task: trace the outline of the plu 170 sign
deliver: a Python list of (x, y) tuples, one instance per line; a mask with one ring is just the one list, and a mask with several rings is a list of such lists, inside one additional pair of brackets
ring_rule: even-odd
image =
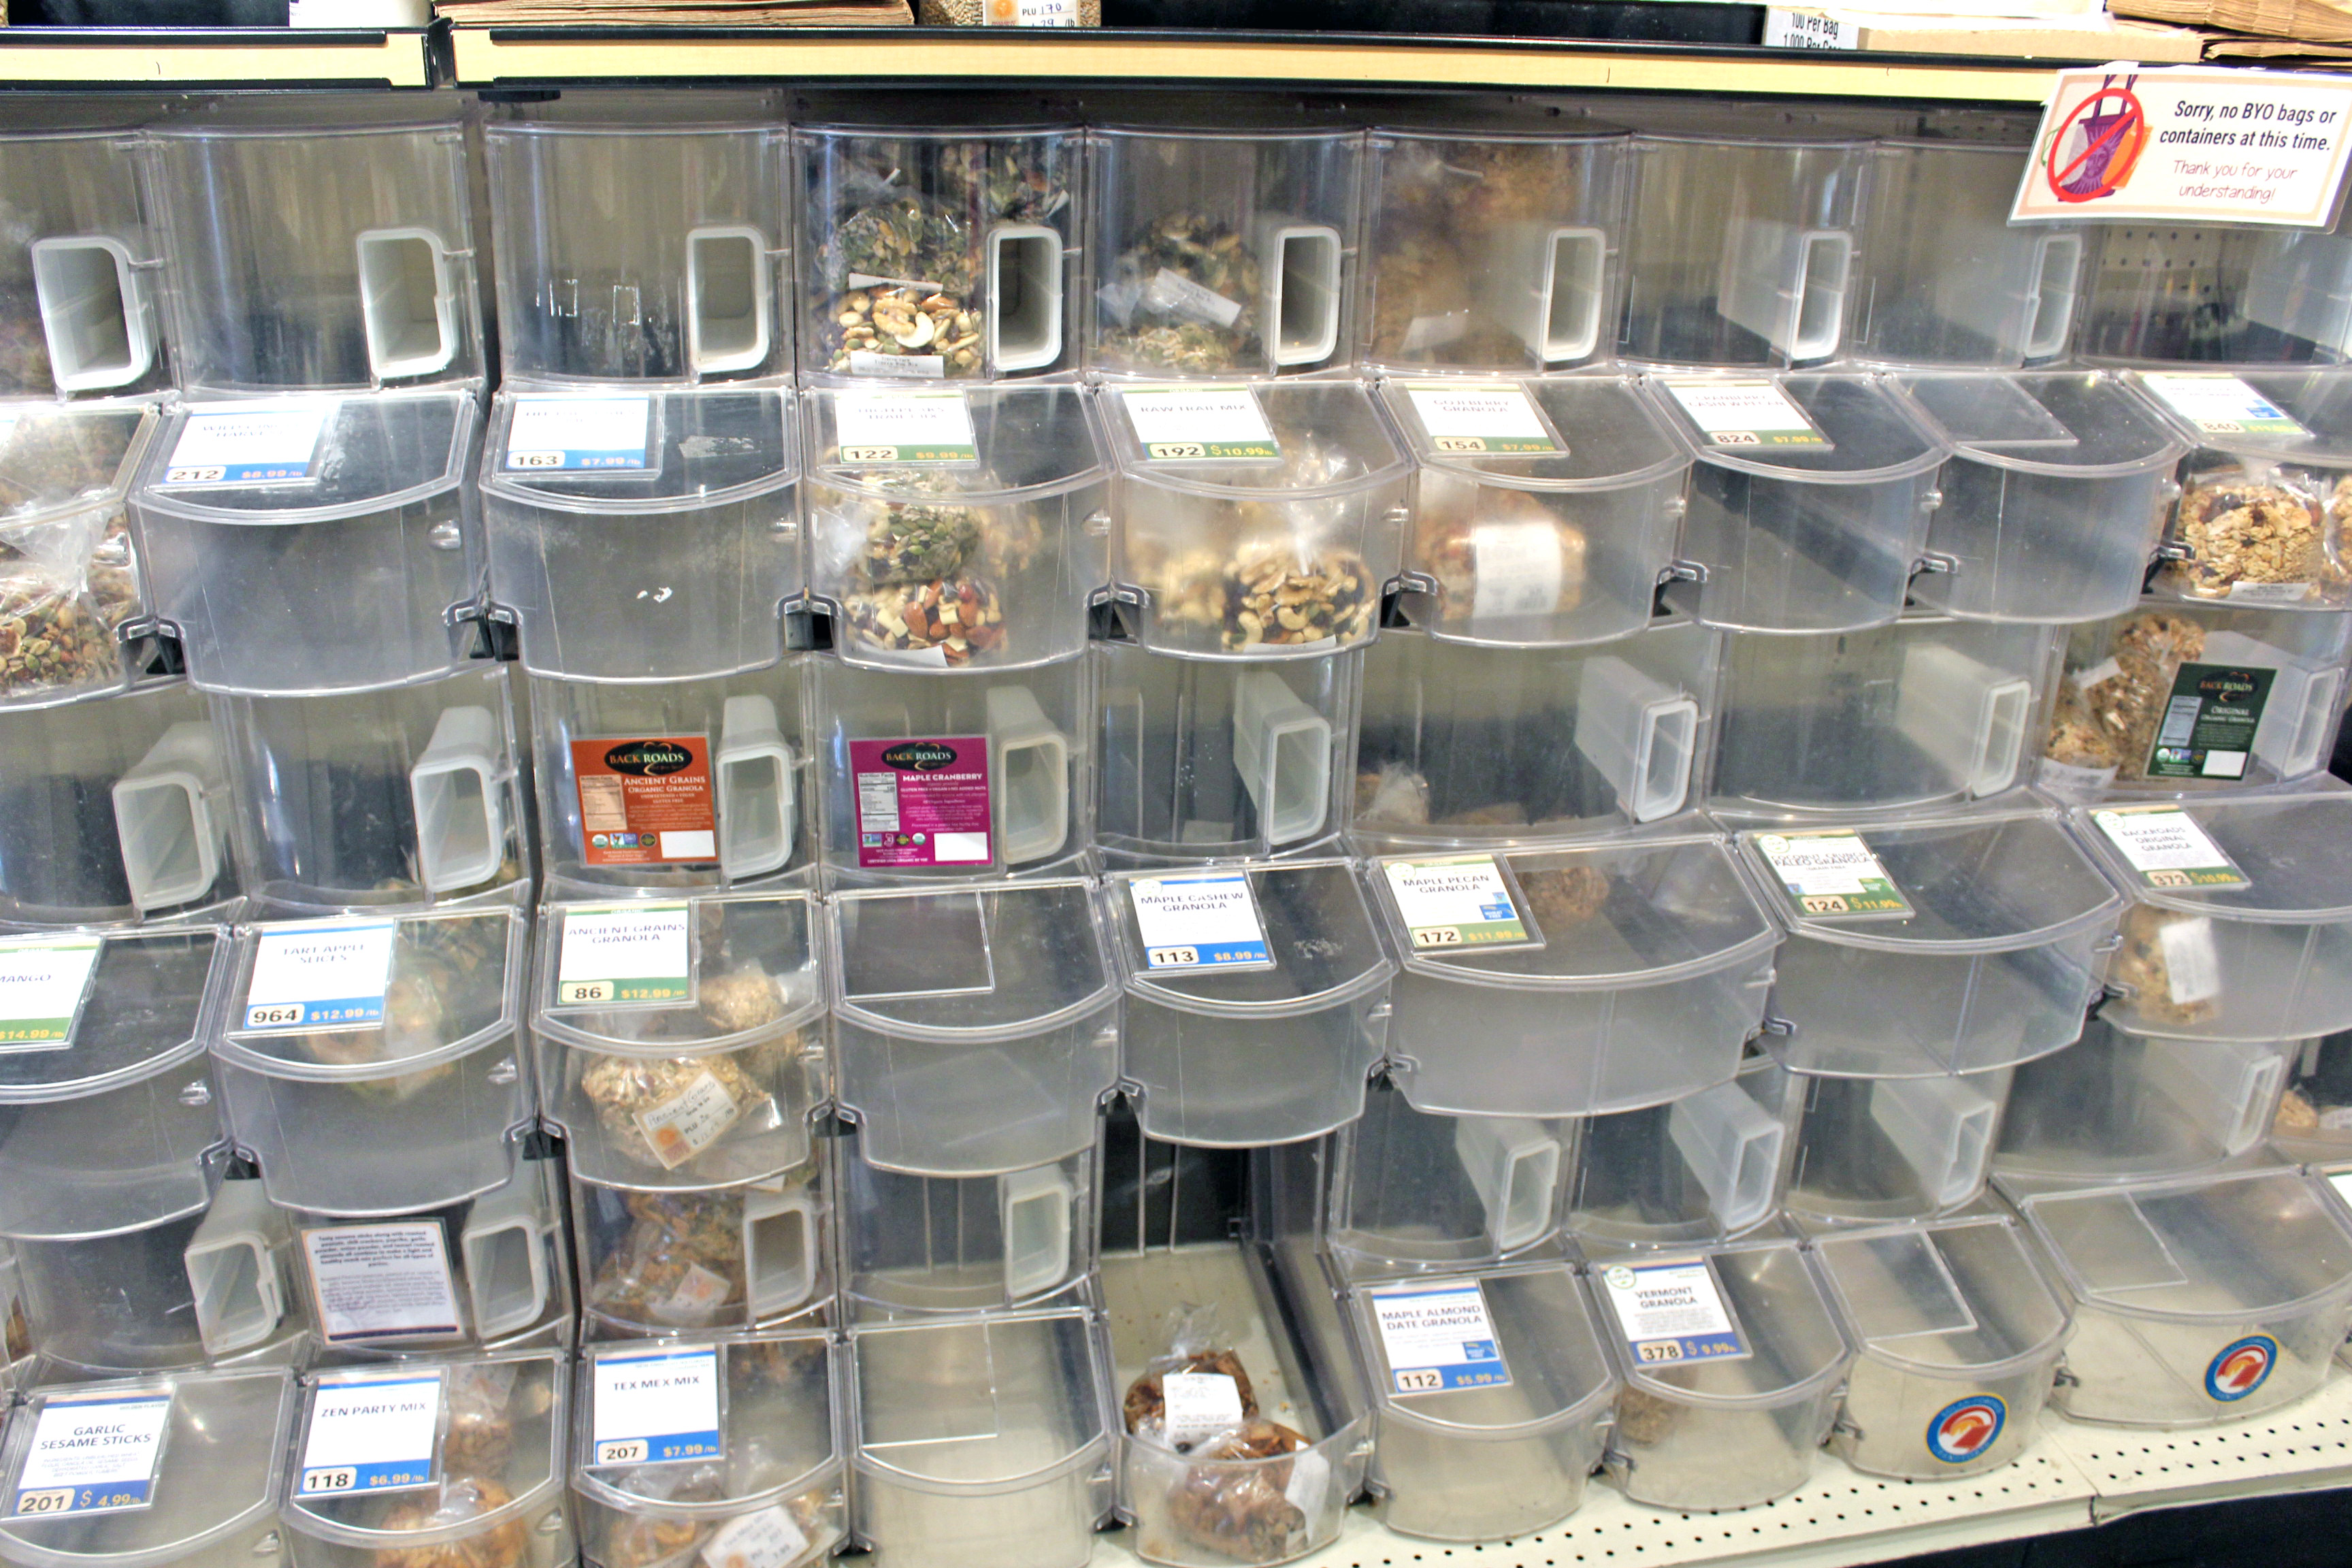
[(2146, 70), (2117, 65), (2060, 72), (2012, 211), (2012, 222), (2070, 222), (2159, 219), (2308, 227), (2326, 227), (2335, 217), (2352, 142), (2352, 82), (2312, 74), (2187, 68)]

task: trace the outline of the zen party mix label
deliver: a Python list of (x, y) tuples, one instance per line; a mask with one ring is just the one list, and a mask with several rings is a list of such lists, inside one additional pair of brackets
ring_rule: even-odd
[(1607, 1266), (1601, 1272), (1601, 1281), (1634, 1363), (1645, 1365), (1743, 1358), (1750, 1353), (1724, 1301), (1715, 1273), (1706, 1259), (1700, 1258)]
[(443, 1373), (437, 1371), (362, 1374), (322, 1381), (314, 1390), (296, 1488), (299, 1497), (415, 1489), (434, 1484), (444, 1381)]
[(976, 462), (978, 456), (974, 426), (963, 392), (845, 391), (833, 396), (836, 447), (843, 463), (897, 463), (932, 464)]
[(258, 938), (244, 1006), (244, 1027), (248, 1031), (314, 1030), (382, 1025), (396, 925), (392, 921), (326, 921), (263, 928)]
[(1533, 945), (1535, 940), (1496, 858), (1489, 854), (1431, 859), (1383, 862), (1383, 872), (1414, 950), (1467, 946), (1491, 950)]
[(63, 1049), (71, 1043), (103, 944), (97, 939), (81, 937), (26, 938), (0, 942), (0, 1053)]
[(553, 1005), (559, 1008), (658, 1006), (691, 1001), (694, 986), (688, 905), (682, 903), (602, 905), (567, 908), (563, 912)]
[(595, 1468), (671, 1463), (719, 1458), (724, 1454), (719, 1418), (718, 1350), (707, 1345), (602, 1356), (593, 1363), (592, 1463)]
[(12, 1515), (87, 1514), (144, 1509), (152, 1504), (173, 1404), (170, 1393), (157, 1392), (80, 1399), (51, 1398), (40, 1410), (8, 1509)]
[(257, 483), (305, 479), (313, 473), (320, 444), (331, 407), (316, 403), (257, 406), (191, 413), (182, 426), (162, 481), (165, 485)]
[(509, 471), (541, 473), (643, 470), (648, 466), (651, 399), (647, 397), (530, 396), (514, 399), (504, 467)]
[(1565, 450), (1525, 388), (1509, 384), (1454, 385), (1411, 385), (1405, 390), (1434, 451), (1444, 454), (1552, 455)]
[(1799, 911), (1814, 919), (1908, 917), (1916, 911), (1860, 834), (1850, 829), (1831, 829), (1807, 833), (1755, 835), (1754, 842)]
[(1245, 873), (1234, 872), (1129, 879), (1127, 884), (1148, 971), (1156, 973), (1272, 968), (1273, 959), (1253, 889)]
[(1507, 1384), (1512, 1382), (1481, 1287), (1473, 1280), (1412, 1289), (1373, 1293), (1370, 1300), (1395, 1394), (1413, 1394)]
[(2242, 888), (2251, 887), (2251, 880), (2191, 816), (2177, 805), (2104, 808), (2092, 813), (2092, 821), (2147, 887), (2162, 889)]
[(1253, 388), (1242, 384), (1122, 391), (1121, 397), (1137, 438), (1148, 460), (1268, 460), (1281, 458), (1280, 446)]
[(1667, 378), (1662, 384), (1701, 432), (1706, 446), (1727, 447), (1826, 448), (1832, 444), (1809, 416), (1774, 381)]

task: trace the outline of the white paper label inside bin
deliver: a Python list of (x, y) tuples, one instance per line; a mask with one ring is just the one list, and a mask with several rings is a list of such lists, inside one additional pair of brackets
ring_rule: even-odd
[(2095, 811), (2092, 819), (2148, 886), (2166, 889), (2251, 887), (2251, 882), (2192, 817), (2177, 805), (2116, 809)]
[(1171, 1447), (1188, 1447), (1209, 1436), (1244, 1426), (1244, 1415), (1235, 1380), (1228, 1374), (1171, 1372), (1162, 1375), (1164, 1439)]
[(2348, 1203), (2352, 1203), (2352, 1172), (2343, 1172), (2330, 1174), (2327, 1179), (2337, 1194)]
[(1831, 16), (1770, 6), (1768, 10), (1761, 41), (1764, 47), (1826, 50), (1860, 49), (1860, 25)]
[(1241, 872), (1206, 875), (1135, 878), (1128, 885), (1149, 969), (1154, 972), (1272, 967), (1273, 961), (1248, 877)]
[(512, 405), (505, 467), (509, 471), (542, 472), (644, 469), (648, 464), (649, 397), (517, 397)]
[(330, 1342), (378, 1338), (455, 1335), (462, 1325), (442, 1226), (432, 1220), (310, 1228), (302, 1232), (303, 1250), (320, 1318), (320, 1332)]
[(635, 1113), (635, 1120), (663, 1166), (673, 1169), (695, 1158), (739, 1120), (744, 1108), (714, 1075), (707, 1070), (698, 1073), (682, 1091), (652, 1107)]
[(414, 1489), (433, 1484), (443, 1384), (441, 1374), (410, 1373), (322, 1384), (314, 1393), (297, 1488), (299, 1497)]
[(1473, 1283), (1423, 1289), (1373, 1294), (1371, 1300), (1395, 1393), (1408, 1394), (1506, 1385), (1512, 1382), (1480, 1287)]
[(2158, 928), (2158, 936), (2167, 970), (2167, 987), (2172, 1003), (2185, 1006), (2212, 1000), (2221, 994), (2219, 963), (2210, 920), (2202, 916), (2172, 921)]
[(1244, 304), (1164, 267), (1142, 288), (1141, 303), (1160, 313), (1222, 329), (1232, 329), (1243, 312)]
[(145, 1509), (153, 1501), (153, 1485), (173, 1402), (169, 1394), (139, 1394), (125, 1397), (49, 1401), (40, 1413), (9, 1510), (16, 1515), (83, 1514)]
[(597, 1467), (668, 1463), (722, 1457), (723, 1449), (719, 1426), (717, 1351), (700, 1347), (648, 1353), (603, 1356), (594, 1364), (592, 1464)]
[[(1081, 25), (1077, 0), (1012, 0), (1012, 20), (1015, 26), (1074, 27)], [(1005, 0), (996, 0), (997, 5), (1002, 6)], [(991, 21), (999, 19), (992, 16)]]
[(1546, 521), (1477, 524), (1470, 532), (1474, 576), (1471, 617), (1475, 621), (1550, 613), (1559, 607), (1565, 562), (1561, 530)]
[(2096, 796), (2112, 785), (2117, 770), (2115, 766), (2087, 767), (2060, 763), (2045, 757), (2036, 763), (2036, 784), (2063, 795), (2080, 799)]
[(1915, 911), (1861, 835), (1850, 830), (1832, 830), (1815, 833), (1757, 835), (1755, 844), (1778, 876), (1792, 903), (1805, 915), (1815, 918), (1907, 917)]
[(330, 408), (323, 404), (284, 407), (193, 413), (186, 418), (165, 469), (163, 484), (249, 483), (309, 478)]
[(1502, 454), (1553, 454), (1562, 450), (1524, 388), (1507, 384), (1410, 387), (1406, 390), (1434, 450), (1441, 453)]
[(663, 1005), (691, 1001), (693, 992), (688, 908), (685, 903), (572, 908), (564, 911), (555, 991), (556, 1007)]
[(70, 1044), (102, 943), (81, 938), (44, 938), (0, 942), (0, 1054), (64, 1048)]
[(1685, 1260), (1636, 1265), (1612, 1265), (1602, 1269), (1602, 1280), (1634, 1361), (1640, 1365), (1741, 1358), (1749, 1353), (1725, 1305), (1711, 1270), (1704, 1260)]
[(1122, 391), (1121, 395), (1131, 425), (1147, 458), (1152, 460), (1211, 460), (1279, 459), (1280, 447), (1253, 389), (1246, 385), (1206, 385), (1178, 389)]
[(943, 392), (843, 392), (834, 401), (836, 445), (844, 463), (969, 463), (978, 460), (975, 428), (962, 391)]
[(1533, 945), (1530, 932), (1493, 855), (1477, 855), (1422, 861), (1391, 861), (1382, 868), (1414, 950), (1475, 946), (1486, 951)]
[(2310, 433), (2297, 421), (2240, 378), (2224, 374), (2142, 374), (2142, 384), (2200, 432), (2209, 435), (2256, 434), (2303, 437)]
[(265, 929), (258, 938), (250, 983), (245, 1001), (244, 1026), (247, 1031), (277, 1031), (382, 1024), (395, 926), (392, 921), (362, 922), (333, 922)]
[(808, 1537), (784, 1507), (778, 1505), (729, 1521), (715, 1531), (700, 1551), (706, 1568), (786, 1568), (808, 1550)]
[(1778, 384), (1769, 380), (1697, 381), (1665, 378), (1662, 383), (1701, 431), (1707, 445), (1719, 447), (1828, 447), (1832, 443)]

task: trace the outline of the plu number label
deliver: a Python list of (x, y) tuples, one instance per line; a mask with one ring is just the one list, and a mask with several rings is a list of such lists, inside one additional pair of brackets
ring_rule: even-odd
[(719, 1417), (719, 1381), (716, 1348), (706, 1346), (641, 1353), (604, 1355), (594, 1362), (592, 1461), (597, 1467), (671, 1463), (724, 1457)]
[(572, 908), (564, 912), (555, 985), (555, 1005), (560, 1007), (599, 1005), (656, 1006), (690, 1001), (694, 989), (688, 906), (682, 902), (644, 906), (620, 905)]
[(1814, 918), (1900, 918), (1914, 914), (1912, 906), (1860, 834), (1847, 828), (1800, 834), (1758, 834), (1753, 840), (1799, 911)]
[(257, 1031), (303, 1028), (362, 1027), (382, 1025), (396, 926), (393, 921), (341, 922), (330, 921), (266, 928), (258, 937), (244, 1007), (245, 1028)]
[(1613, 1264), (1601, 1270), (1601, 1281), (1633, 1359), (1642, 1364), (1739, 1359), (1750, 1353), (1727, 1308), (1710, 1266), (1704, 1258), (1687, 1258), (1635, 1265)]
[(42, 1408), (18, 1476), (10, 1512), (19, 1515), (110, 1512), (143, 1509), (151, 1504), (173, 1405), (169, 1393), (83, 1399), (53, 1399)]
[(1236, 872), (1206, 875), (1136, 878), (1128, 886), (1149, 971), (1268, 969), (1274, 961), (1247, 875)]

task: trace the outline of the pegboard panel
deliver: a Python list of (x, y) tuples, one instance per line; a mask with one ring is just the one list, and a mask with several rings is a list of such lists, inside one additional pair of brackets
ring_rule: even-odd
[(2134, 1510), (2271, 1492), (2352, 1484), (2352, 1382), (2339, 1376), (2313, 1395), (2273, 1413), (2238, 1425), (2168, 1430), (2096, 1426), (2054, 1419), (2046, 1421), (2042, 1444), (2070, 1460), (2095, 1489), (2095, 1517), (2105, 1520)]

